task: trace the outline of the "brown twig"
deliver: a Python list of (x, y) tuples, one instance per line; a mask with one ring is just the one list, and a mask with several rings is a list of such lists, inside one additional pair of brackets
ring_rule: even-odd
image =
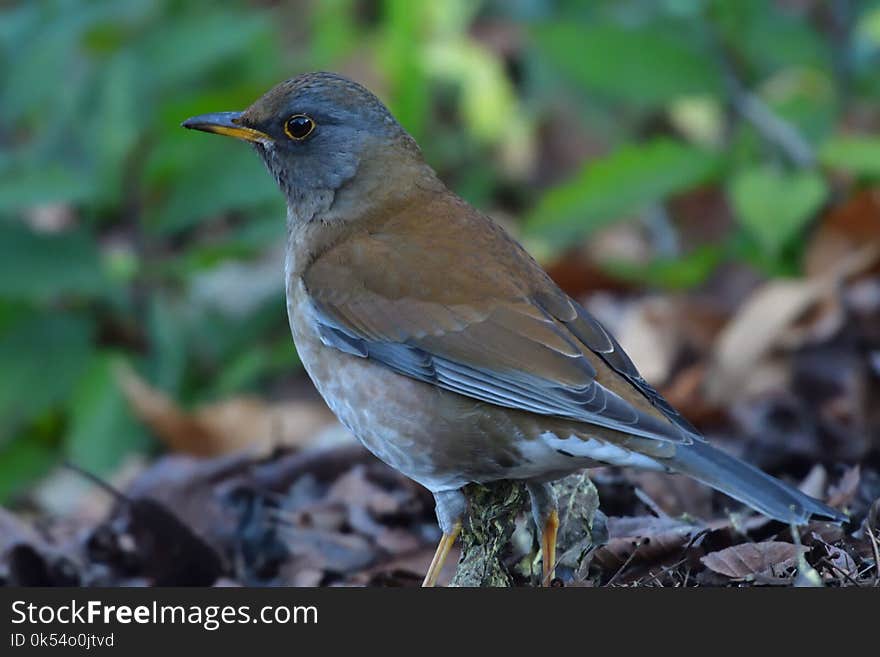
[(610, 587), (621, 573), (627, 568), (642, 545), (642, 541), (640, 540), (635, 543), (634, 548), (632, 552), (612, 577), (605, 585), (606, 587)]

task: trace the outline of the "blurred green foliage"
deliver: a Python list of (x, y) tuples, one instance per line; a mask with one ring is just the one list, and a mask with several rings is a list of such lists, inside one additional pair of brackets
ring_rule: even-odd
[[(424, 3), (405, 0), (337, 0), (283, 3), (191, 0), (31, 0), (0, 4), (0, 499), (15, 493), (64, 457), (97, 472), (109, 472), (129, 453), (154, 449), (151, 439), (132, 417), (114, 379), (118, 364), (133, 364), (150, 382), (187, 403), (250, 391), (281, 395), (297, 364), (284, 317), (278, 251), (284, 235), (282, 200), (255, 156), (240, 144), (184, 132), (179, 121), (200, 112), (243, 108), (271, 85), (296, 73), (323, 68), (345, 71), (378, 90), (448, 183), (473, 203), (525, 219), (525, 238), (541, 254), (557, 253), (617, 221), (649, 221), (659, 210), (675, 222), (668, 199), (707, 187), (722, 190), (736, 220), (723, 241), (658, 254), (650, 261), (606, 263), (612, 275), (661, 286), (698, 286), (724, 258), (743, 258), (771, 274), (796, 273), (805, 233), (829, 199), (880, 179), (880, 138), (870, 133), (880, 120), (880, 2), (865, 0), (534, 0)], [(545, 134), (564, 120), (563, 131), (599, 146), (571, 161), (547, 153)]]
[(531, 213), (530, 226), (532, 230), (548, 238), (565, 243), (623, 217), (653, 202), (693, 188), (719, 177), (721, 157), (716, 153), (678, 141), (659, 138), (652, 141), (625, 145), (610, 155), (592, 162), (566, 183), (546, 192)]

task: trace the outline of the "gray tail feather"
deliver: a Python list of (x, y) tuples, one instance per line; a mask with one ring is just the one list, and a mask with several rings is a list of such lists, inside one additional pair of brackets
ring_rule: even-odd
[(847, 521), (847, 516), (753, 466), (729, 455), (705, 442), (695, 442), (690, 445), (677, 447), (676, 455), (669, 460), (673, 470), (686, 474), (722, 492), (771, 518), (787, 523), (804, 524), (813, 516), (838, 522)]

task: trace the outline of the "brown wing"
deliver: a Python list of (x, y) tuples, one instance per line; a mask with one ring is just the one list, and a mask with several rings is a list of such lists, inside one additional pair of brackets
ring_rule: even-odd
[(373, 230), (356, 235), (325, 252), (304, 274), (324, 344), (380, 363), (401, 374), (489, 403), (550, 416), (568, 418), (644, 437), (684, 443), (699, 439), (695, 432), (643, 379), (616, 341), (583, 308), (564, 294), (529, 256), (495, 224), (458, 200), (440, 198), (426, 211), (403, 213)]

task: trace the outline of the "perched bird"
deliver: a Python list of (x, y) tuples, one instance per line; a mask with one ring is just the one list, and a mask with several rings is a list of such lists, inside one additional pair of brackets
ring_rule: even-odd
[(545, 582), (554, 569), (558, 514), (549, 481), (600, 463), (687, 474), (777, 520), (799, 524), (814, 516), (842, 522), (846, 516), (752, 466), (715, 449), (647, 383), (613, 337), (583, 307), (560, 290), (529, 254), (497, 224), (448, 190), (422, 156), (419, 147), (374, 94), (358, 84), (333, 73), (311, 73), (278, 84), (243, 112), (227, 112), (191, 117), (182, 126), (250, 141), (287, 198), (286, 285), (288, 317), (299, 356), (318, 390), (338, 418), (375, 456), (432, 491), (443, 535), (424, 583), (432, 586), (460, 529), (467, 502), (460, 489), (468, 483), (509, 479), (525, 481), (542, 544)]

